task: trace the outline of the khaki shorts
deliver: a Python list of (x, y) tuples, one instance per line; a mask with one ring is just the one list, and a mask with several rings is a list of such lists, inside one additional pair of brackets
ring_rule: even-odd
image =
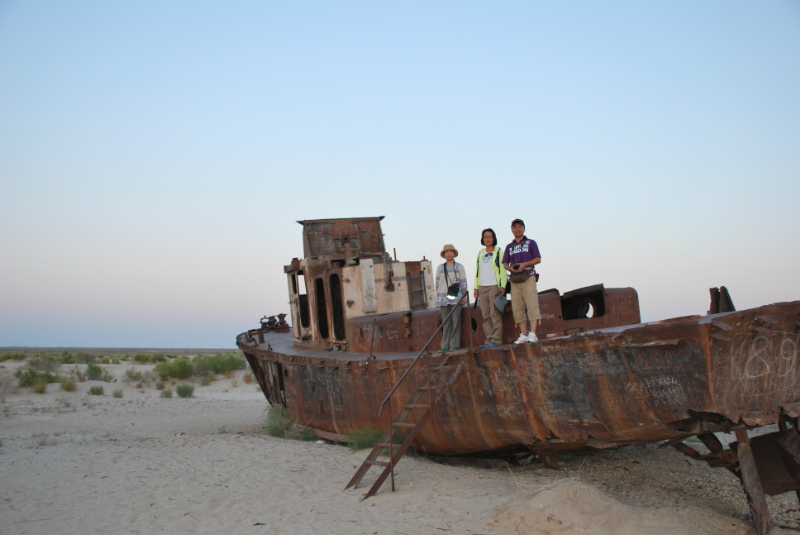
[(535, 276), (531, 276), (524, 283), (511, 283), (511, 301), (513, 312), (514, 321), (518, 324), (528, 321), (541, 320), (541, 314), (539, 309), (538, 294)]

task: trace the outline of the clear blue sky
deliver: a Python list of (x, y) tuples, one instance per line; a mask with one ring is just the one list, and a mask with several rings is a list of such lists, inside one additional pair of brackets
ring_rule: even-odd
[(236, 334), (257, 326), (260, 316), (289, 310), (283, 266), (302, 252), (300, 219), (384, 215), (385, 242), (404, 260), (437, 257), (443, 243), (454, 243), (471, 271), (483, 228), (493, 226), (504, 242), (510, 240), (509, 221), (520, 216), (543, 253), (540, 287), (567, 290), (596, 283), (637, 288), (644, 320), (706, 312), (710, 286), (728, 285), (738, 309), (800, 298), (800, 4), (796, 2), (302, 2), (86, 2), (2, 1), (0, 13), (0, 345), (71, 346), (233, 347)]

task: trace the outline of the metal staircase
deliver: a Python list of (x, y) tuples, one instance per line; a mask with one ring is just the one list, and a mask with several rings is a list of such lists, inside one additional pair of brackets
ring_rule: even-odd
[[(432, 337), (382, 402), (379, 413), (379, 418), (387, 406), (388, 428), (344, 489), (355, 488), (372, 466), (383, 467), (382, 471), (367, 493), (363, 496), (362, 501), (376, 494), (386, 479), (391, 475), (392, 491), (395, 491), (394, 468), (429, 419), (434, 405), (441, 400), (452, 382), (443, 381), (451, 373), (456, 376), (460, 373), (462, 358), (473, 351), (470, 334), (470, 348), (444, 353), (431, 354), (427, 348), (443, 325), (444, 320)], [(390, 399), (421, 359), (427, 363), (425, 379), (404, 403), (402, 409), (392, 417)], [(388, 460), (384, 461), (377, 458), (388, 449)], [(468, 319), (467, 326), (471, 319), (470, 308), (467, 303)], [(397, 440), (403, 440), (398, 445)]]

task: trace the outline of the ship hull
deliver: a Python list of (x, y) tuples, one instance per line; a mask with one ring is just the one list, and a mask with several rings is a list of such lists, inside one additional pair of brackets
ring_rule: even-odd
[[(754, 427), (778, 422), (781, 414), (794, 418), (800, 415), (800, 392), (797, 347), (800, 342), (800, 301), (735, 312), (610, 328), (546, 339), (537, 343), (517, 346), (509, 344), (490, 349), (461, 350), (450, 358), (455, 367), (444, 376), (434, 396), (430, 421), (419, 431), (413, 447), (437, 455), (469, 455), (531, 451), (544, 454), (584, 448), (602, 448), (664, 440), (743, 427)], [(408, 398), (427, 380), (424, 356), (390, 401), (391, 409), (378, 416), (381, 403), (413, 361), (415, 353), (369, 355), (295, 347), (291, 333), (270, 333), (261, 342), (245, 332), (236, 340), (256, 374), (264, 394), (271, 402), (284, 404), (294, 422), (318, 430), (322, 436), (340, 437), (358, 428), (388, 428), (389, 414), (396, 415)]]

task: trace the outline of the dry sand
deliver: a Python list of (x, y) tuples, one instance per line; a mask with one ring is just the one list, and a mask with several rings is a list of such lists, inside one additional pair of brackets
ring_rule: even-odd
[[(236, 388), (228, 378), (204, 387), (197, 385), (193, 399), (160, 399), (158, 390), (114, 383), (83, 382), (74, 393), (65, 393), (54, 383), (42, 396), (21, 388), (0, 405), (0, 534), (172, 533), (291, 534), (325, 533), (358, 534), (629, 534), (668, 535), (754, 533), (738, 480), (725, 470), (714, 470), (669, 448), (631, 447), (588, 455), (564, 455), (561, 470), (553, 471), (536, 464), (514, 469), (501, 462), (457, 459), (405, 458), (397, 468), (397, 492), (391, 493), (388, 481), (376, 497), (360, 502), (364, 490), (341, 491), (367, 452), (352, 452), (342, 445), (275, 438), (263, 435), (263, 414), (267, 405), (256, 384), (245, 384), (239, 371)], [(800, 525), (796, 497), (788, 494), (768, 499), (778, 524), (791, 527)], [(106, 396), (87, 396), (90, 385), (104, 385)], [(130, 365), (105, 366), (119, 378)], [(123, 399), (109, 396), (114, 388), (123, 388)], [(374, 468), (361, 486), (369, 484), (377, 474)], [(778, 527), (773, 534), (799, 533)], [(5, 374), (20, 364), (6, 363)]]

